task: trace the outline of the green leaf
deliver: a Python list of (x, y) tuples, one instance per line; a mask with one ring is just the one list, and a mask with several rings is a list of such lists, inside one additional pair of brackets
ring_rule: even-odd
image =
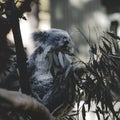
[(48, 57), (49, 64), (49, 68), (50, 70), (53, 64), (53, 58), (51, 52)]
[(64, 76), (65, 80), (69, 74), (72, 67), (71, 63), (67, 68), (65, 72), (65, 78)]
[(104, 119), (107, 120), (108, 120), (109, 116), (109, 115)]
[(79, 79), (78, 75), (74, 72), (73, 74), (75, 79), (75, 81), (79, 81)]
[(117, 41), (113, 41), (113, 42), (115, 53), (119, 52), (119, 46)]
[(96, 110), (96, 113), (98, 120), (100, 120), (100, 116), (98, 110)]
[(90, 47), (91, 48), (91, 52), (94, 52), (92, 53), (97, 54), (97, 46), (95, 44)]
[(68, 63), (72, 63), (72, 61), (71, 56), (70, 56), (67, 54), (65, 54), (66, 59), (70, 62)]
[(53, 57), (54, 61), (57, 67), (58, 65), (59, 67), (59, 61), (57, 56), (54, 52)]
[(89, 50), (90, 60), (93, 60), (94, 58), (94, 54), (91, 50), (90, 52)]
[(63, 57), (62, 53), (60, 52), (59, 51), (58, 56), (60, 64), (62, 67), (63, 68), (65, 68)]
[(108, 44), (112, 44), (112, 42), (107, 38), (103, 36), (101, 37), (108, 42), (110, 43)]
[(44, 54), (42, 54), (43, 56), (41, 57), (45, 58), (47, 56), (48, 52), (50, 52), (52, 46), (47, 46), (44, 51)]
[(103, 112), (99, 106), (97, 106), (97, 111), (101, 114), (103, 114)]
[(84, 103), (82, 109), (82, 114), (83, 120), (86, 120), (86, 113)]
[(120, 37), (117, 36), (113, 33), (107, 32), (112, 38), (120, 40)]
[(89, 94), (87, 103), (88, 105), (88, 111), (90, 111), (91, 103), (91, 94), (90, 96)]
[(107, 52), (111, 52), (111, 48), (107, 43), (103, 41), (103, 44)]
[(106, 52), (100, 45), (99, 48), (101, 53), (106, 53)]

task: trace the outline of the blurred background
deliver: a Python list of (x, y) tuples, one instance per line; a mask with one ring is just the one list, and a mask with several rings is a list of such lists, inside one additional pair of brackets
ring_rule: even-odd
[[(26, 49), (29, 56), (34, 50), (34, 42), (31, 37), (33, 32), (40, 30), (41, 31), (48, 30), (52, 28), (62, 29), (68, 31), (72, 38), (75, 45), (79, 50), (79, 54), (81, 59), (87, 61), (89, 56), (89, 48), (85, 39), (87, 39), (91, 41), (91, 43), (97, 42), (97, 38), (102, 34), (107, 31), (113, 32), (119, 36), (120, 36), (120, 0), (38, 0), (38, 4), (34, 3), (30, 4), (32, 9), (30, 13), (25, 13), (24, 16), (25, 16), (27, 20), (20, 19), (20, 23), (22, 36), (24, 45)], [(94, 112), (91, 112), (86, 115), (87, 120), (97, 120), (97, 117), (92, 113)], [(12, 39), (12, 35), (9, 35), (10, 39)], [(119, 107), (119, 104), (115, 106)], [(94, 104), (93, 106), (92, 110), (93, 108), (94, 110)]]
[(25, 13), (25, 15), (27, 19), (26, 21), (21, 19), (20, 21), (21, 25), (21, 29), (22, 35), (24, 42), (25, 47), (27, 48), (28, 54), (31, 54), (32, 50), (33, 50), (34, 46), (31, 39), (31, 33), (32, 33), (37, 30), (42, 30), (40, 31), (47, 30), (53, 28), (63, 29), (68, 31), (72, 37), (76, 47), (80, 49), (82, 56), (82, 52), (85, 56), (85, 53), (83, 53), (85, 47), (82, 47), (85, 42), (83, 35), (81, 35), (80, 31), (85, 35), (87, 39), (89, 39), (93, 42), (95, 42), (97, 37), (102, 33), (106, 31), (110, 31), (110, 29), (116, 31), (115, 29), (117, 29), (117, 33), (119, 36), (120, 32), (119, 24), (120, 20), (120, 13), (119, 15), (120, 9), (120, 1), (118, 0), (69, 0), (38, 0), (38, 4), (34, 3), (31, 4), (32, 11), (29, 13)]
[(80, 54), (83, 55), (83, 59), (87, 57), (88, 52), (87, 45), (85, 48), (86, 42), (84, 36), (92, 42), (96, 42), (97, 37), (99, 37), (102, 33), (106, 31), (110, 31), (115, 32), (118, 36), (120, 33), (120, 29), (119, 25), (120, 21), (120, 0), (69, 0), (37, 0), (37, 4), (33, 2), (31, 5), (32, 11), (29, 13), (25, 13), (25, 15), (24, 15), (27, 19), (26, 21), (22, 19), (20, 20), (22, 36), (24, 43), (24, 44), (27, 49), (27, 54), (31, 54), (34, 49), (34, 42), (32, 41), (31, 34), (37, 30), (43, 31), (44, 30), (48, 30), (52, 28), (56, 28), (60, 29), (67, 30), (72, 37), (76, 47), (80, 50)]

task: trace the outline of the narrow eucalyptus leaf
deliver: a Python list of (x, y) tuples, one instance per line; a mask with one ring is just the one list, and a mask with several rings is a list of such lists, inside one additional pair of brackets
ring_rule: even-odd
[(86, 120), (86, 116), (85, 107), (83, 104), (82, 110), (82, 114), (83, 120)]
[(109, 116), (109, 115), (104, 119), (107, 120), (108, 120)]
[(72, 65), (69, 65), (66, 70), (65, 75), (65, 80), (69, 74), (70, 71), (72, 67)]
[(53, 58), (56, 65), (59, 66), (59, 62), (58, 57), (56, 54), (53, 54)]
[(108, 44), (112, 44), (112, 42), (107, 38), (103, 36), (101, 37), (108, 42), (110, 43)]
[(90, 52), (89, 50), (90, 60), (93, 60), (94, 58), (94, 54), (91, 50)]
[(98, 110), (96, 110), (96, 115), (98, 119), (99, 120), (100, 120), (100, 116)]
[(52, 46), (47, 46), (44, 51), (43, 58), (45, 58), (48, 53), (51, 49)]
[(63, 68), (65, 68), (63, 57), (62, 53), (60, 52), (59, 51), (58, 56), (60, 64), (62, 67)]
[(70, 62), (68, 63), (72, 63), (72, 61), (71, 57), (67, 54), (65, 54), (66, 59)]
[(49, 65), (49, 69), (51, 69), (51, 68), (54, 63), (53, 62), (53, 57), (51, 53), (48, 57)]
[(107, 43), (103, 41), (104, 46), (108, 53), (110, 51), (110, 47)]
[(95, 54), (97, 54), (97, 46), (95, 45), (93, 45), (90, 47), (92, 52)]
[(120, 40), (120, 37), (117, 36), (113, 33), (107, 32), (112, 38)]
[(89, 98), (88, 103), (88, 111), (90, 111), (91, 103), (91, 98)]
[(99, 48), (101, 52), (102, 53), (106, 53), (106, 52), (103, 48), (99, 46)]
[(115, 53), (119, 52), (119, 46), (117, 41), (113, 41), (113, 45), (114, 47)]

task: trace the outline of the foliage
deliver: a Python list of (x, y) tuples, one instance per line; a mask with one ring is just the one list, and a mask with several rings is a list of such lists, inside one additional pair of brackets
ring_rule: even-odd
[[(6, 12), (10, 12), (6, 10), (10, 9), (8, 8), (13, 9), (11, 8), (16, 7), (16, 14), (20, 19), (22, 16), (24, 20), (25, 18), (23, 16), (23, 13), (26, 12), (27, 12), (31, 10), (30, 5), (31, 2), (35, 0), (10, 0), (12, 1), (6, 0), (0, 0), (0, 10), (1, 14), (9, 14)], [(11, 2), (13, 6), (10, 6), (10, 4)]]
[[(79, 120), (79, 114), (82, 114), (83, 120), (86, 120), (86, 116), (87, 112), (91, 112), (93, 103), (95, 104), (95, 107), (93, 111), (96, 115), (98, 119), (99, 120), (119, 120), (120, 114), (120, 108), (118, 109), (115, 108), (115, 105), (119, 102), (120, 98), (119, 99), (120, 93), (119, 91), (120, 87), (120, 66), (119, 68), (120, 62), (120, 53), (119, 42), (120, 38), (112, 33), (107, 32), (98, 38), (98, 40), (96, 44), (92, 44), (87, 40), (90, 49), (89, 50), (89, 61), (90, 62), (86, 63), (81, 60), (74, 54), (70, 52), (67, 52), (60, 50), (59, 54), (57, 55), (53, 53), (53, 58), (51, 55), (52, 60), (50, 59), (51, 66), (52, 72), (56, 72), (57, 73), (53, 73), (57, 79), (58, 80), (55, 79), (54, 83), (56, 86), (53, 86), (58, 89), (59, 88), (58, 86), (63, 86), (63, 82), (64, 83), (64, 85), (66, 80), (68, 86), (66, 87), (68, 91), (72, 90), (66, 95), (66, 101), (67, 101), (65, 105), (57, 111), (58, 113), (59, 114), (64, 111), (64, 115), (68, 114), (68, 115), (62, 118), (62, 117), (58, 118), (58, 120)], [(73, 110), (69, 115), (70, 108), (69, 110), (67, 107), (69, 103), (73, 108), (73, 106), (76, 100), (77, 106), (77, 110)], [(61, 66), (62, 79), (59, 78), (61, 78), (57, 72), (56, 64), (60, 66)], [(80, 106), (81, 100), (85, 102), (82, 105), (81, 104)], [(70, 84), (74, 85), (71, 88)], [(70, 95), (72, 96), (70, 99)], [(69, 101), (71, 100), (71, 104)], [(69, 80), (69, 85), (68, 83)]]
[[(57, 65), (58, 62), (64, 70), (64, 74), (62, 75), (63, 81), (68, 85), (69, 83), (68, 90), (68, 98), (68, 102), (65, 103), (65, 105), (70, 103), (72, 106), (74, 101), (74, 98), (77, 103), (77, 111), (73, 111), (73, 115), (72, 113), (63, 118), (64, 120), (68, 119), (69, 120), (80, 119), (76, 117), (81, 112), (84, 120), (86, 119), (86, 112), (90, 110), (92, 105), (90, 103), (95, 102), (96, 108), (95, 106), (95, 111), (94, 111), (98, 119), (99, 120), (101, 120), (101, 115), (104, 120), (119, 120), (120, 114), (120, 107), (117, 111), (115, 108), (116, 103), (119, 101), (119, 97), (120, 93), (119, 91), (120, 87), (120, 66), (119, 68), (120, 62), (120, 53), (119, 42), (120, 38), (117, 36), (113, 34), (108, 32), (109, 33), (104, 33), (104, 35), (99, 38), (98, 44), (91, 44), (88, 40), (88, 44), (90, 48), (90, 58), (88, 63), (85, 63), (78, 58), (73, 54), (67, 53), (69, 56), (60, 52), (57, 56), (57, 59), (55, 55), (52, 58), (56, 65)], [(8, 15), (10, 11), (6, 8), (9, 2), (9, 0), (2, 0), (0, 4), (0, 20), (4, 19), (3, 20), (3, 22), (6, 27), (4, 28), (5, 30), (5, 36), (9, 31), (11, 26), (10, 25), (6, 18), (3, 19), (3, 14), (7, 14)], [(21, 18), (23, 13), (30, 10), (30, 2), (33, 0), (24, 0), (24, 4), (23, 6), (23, 2), (16, 0), (16, 14), (18, 18)], [(68, 64), (66, 69), (64, 62), (64, 58), (68, 61), (69, 65)], [(59, 79), (55, 85), (59, 85), (60, 86), (59, 82), (63, 85), (63, 83), (64, 82), (58, 81), (62, 79)], [(80, 102), (81, 100), (85, 100), (82, 106), (80, 108)], [(75, 61), (71, 62), (70, 56), (74, 59), (74, 60)], [(57, 69), (57, 67), (55, 66), (51, 66), (51, 68)], [(68, 78), (72, 78), (72, 82), (71, 84)], [(69, 112), (68, 108), (70, 108), (69, 105), (65, 109)], [(55, 70), (53, 74), (57, 74)], [(76, 96), (76, 98), (73, 94), (75, 92)], [(20, 2), (20, 6), (19, 7), (18, 2)], [(72, 90), (76, 89), (74, 90), (76, 91), (71, 91), (72, 86)], [(74, 89), (73, 85), (76, 85)], [(1, 33), (3, 31), (0, 31), (0, 35)], [(86, 105), (88, 106), (86, 110)], [(73, 96), (69, 95), (72, 94)], [(25, 19), (24, 16), (23, 19)]]
[[(115, 108), (115, 106), (120, 99), (120, 91), (119, 93), (120, 87), (120, 66), (119, 68), (120, 62), (120, 51), (119, 42), (120, 38), (112, 33), (106, 32), (108, 33), (104, 33), (98, 40), (96, 44), (92, 44), (88, 41), (87, 41), (90, 48), (89, 53), (90, 57), (89, 58), (89, 62), (87, 63), (85, 63), (77, 58), (77, 61), (75, 62), (75, 66), (79, 66), (82, 64), (84, 65), (84, 69), (83, 67), (75, 67), (73, 73), (74, 71), (74, 76), (77, 86), (77, 95), (78, 93), (77, 102), (78, 110), (76, 111), (79, 115), (79, 111), (81, 111), (83, 118), (83, 120), (86, 120), (86, 112), (89, 112), (91, 108), (92, 105), (90, 105), (94, 102), (96, 107), (94, 111), (98, 119), (99, 120), (103, 119), (106, 120), (119, 120), (120, 114), (120, 107), (117, 111)], [(84, 100), (84, 102), (80, 109), (79, 105), (81, 100)], [(71, 116), (72, 117), (68, 119), (73, 119), (73, 115), (71, 115), (69, 117)], [(87, 104), (87, 108), (86, 110), (86, 106)]]

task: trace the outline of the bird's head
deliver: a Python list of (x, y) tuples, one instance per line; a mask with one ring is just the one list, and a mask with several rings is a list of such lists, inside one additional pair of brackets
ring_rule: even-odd
[(33, 34), (34, 39), (36, 43), (36, 46), (39, 47), (39, 46), (43, 48), (44, 49), (49, 46), (52, 46), (50, 47), (54, 50), (67, 50), (67, 51), (71, 49), (72, 43), (70, 35), (69, 36), (68, 32), (65, 31), (60, 29), (52, 29), (47, 31), (41, 32), (37, 32)]

